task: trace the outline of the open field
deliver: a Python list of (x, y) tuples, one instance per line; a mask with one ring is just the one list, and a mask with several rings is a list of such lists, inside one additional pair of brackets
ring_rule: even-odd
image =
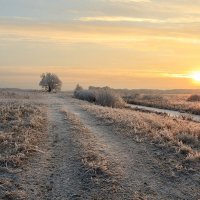
[(197, 115), (200, 114), (200, 90), (159, 90), (137, 89), (132, 90), (124, 89), (114, 89), (107, 87), (102, 88), (89, 86), (89, 91), (97, 91), (102, 89), (107, 88), (111, 91), (119, 95), (124, 99), (126, 103), (156, 108), (172, 110), (177, 111), (184, 112)]
[(0, 129), (0, 152), (1, 156), (0, 171), (0, 199), (31, 199), (43, 200), (56, 199), (114, 199), (119, 200), (126, 199), (130, 200), (145, 199), (191, 199), (198, 200), (200, 196), (199, 190), (200, 184), (200, 123), (190, 121), (152, 113), (146, 113), (125, 108), (121, 109), (100, 106), (73, 98), (71, 93), (47, 94), (34, 91), (20, 91), (16, 90), (10, 91), (2, 90), (0, 94), (0, 116), (1, 120)]
[(200, 114), (200, 102), (190, 101), (188, 101), (192, 94), (163, 94), (150, 94), (140, 93), (137, 93), (129, 95), (123, 97), (127, 103), (132, 104), (140, 105), (158, 108), (165, 109), (173, 110), (177, 111), (190, 113), (193, 114)]
[(45, 130), (47, 126), (46, 111), (46, 106), (42, 104), (35, 103), (29, 99), (36, 98), (39, 96), (33, 93), (29, 93), (24, 91), (9, 91), (1, 90), (0, 93), (0, 154), (0, 198), (4, 197), (8, 199), (12, 199), (25, 198), (25, 193), (20, 187), (17, 183), (18, 181), (17, 174), (21, 172), (23, 163), (25, 163), (29, 157), (38, 152), (40, 152), (38, 145), (39, 141), (43, 139)]
[(101, 120), (102, 120), (117, 128), (117, 132), (125, 135), (136, 140), (144, 140), (148, 142), (152, 142), (163, 147), (170, 148), (178, 154), (181, 154), (181, 162), (187, 164), (192, 162), (197, 163), (200, 161), (200, 128), (199, 123), (197, 123), (181, 119), (168, 117), (167, 115), (161, 115), (153, 113), (145, 113), (128, 109), (115, 109), (100, 107), (92, 105), (84, 105), (82, 108), (93, 114)]

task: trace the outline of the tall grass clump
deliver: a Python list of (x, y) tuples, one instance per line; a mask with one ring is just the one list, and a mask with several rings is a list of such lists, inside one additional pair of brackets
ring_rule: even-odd
[(125, 106), (125, 102), (120, 95), (116, 93), (111, 89), (106, 87), (107, 88), (100, 88), (96, 89), (92, 88), (92, 89), (85, 90), (79, 85), (77, 85), (74, 91), (74, 97), (78, 99), (83, 100), (90, 102), (93, 102), (98, 105), (115, 108), (121, 108)]
[(28, 157), (31, 152), (37, 152), (38, 148), (39, 138), (41, 139), (43, 135), (45, 128), (44, 126), (46, 122), (45, 113), (45, 107), (33, 104), (28, 104), (30, 103), (24, 104), (16, 102), (12, 103), (0, 103), (0, 122), (1, 127), (0, 136), (0, 167), (16, 167), (20, 165), (24, 159)]
[(192, 102), (199, 102), (200, 100), (200, 95), (191, 95), (187, 100), (187, 101)]
[(95, 95), (92, 91), (86, 90), (82, 90), (78, 92), (77, 92), (75, 96), (75, 98), (82, 100), (84, 100), (90, 102), (95, 102)]
[(116, 108), (121, 108), (125, 106), (125, 102), (121, 97), (121, 96), (113, 91), (114, 90), (108, 89), (98, 89), (100, 90), (96, 90), (95, 93), (96, 101), (94, 102), (98, 105), (109, 107)]
[(74, 92), (74, 97), (78, 99), (83, 100), (90, 102), (95, 102), (95, 95), (93, 91), (88, 90), (84, 90), (83, 87), (78, 84), (75, 89)]

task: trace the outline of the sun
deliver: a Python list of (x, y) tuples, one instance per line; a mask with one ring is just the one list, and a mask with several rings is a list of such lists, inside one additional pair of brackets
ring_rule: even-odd
[(198, 73), (194, 73), (192, 76), (192, 79), (195, 81), (200, 82), (200, 72), (196, 72)]

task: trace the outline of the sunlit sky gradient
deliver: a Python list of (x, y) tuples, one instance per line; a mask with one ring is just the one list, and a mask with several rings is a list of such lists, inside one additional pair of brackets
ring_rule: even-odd
[(0, 73), (1, 87), (38, 88), (38, 83), (40, 79), (40, 74), (44, 72), (53, 72), (59, 75), (63, 81), (64, 89), (73, 89), (78, 82), (85, 87), (90, 85), (101, 86), (107, 85), (116, 88), (156, 88), (160, 89), (183, 88), (200, 88), (200, 83), (191, 79), (193, 73), (200, 72), (200, 1), (194, 0), (74, 0), (0, 0)]

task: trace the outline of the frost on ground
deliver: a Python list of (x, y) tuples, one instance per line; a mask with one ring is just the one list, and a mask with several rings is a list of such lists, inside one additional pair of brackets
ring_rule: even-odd
[(22, 94), (4, 92), (0, 104), (0, 199), (21, 199), (25, 198), (26, 194), (20, 187), (18, 183), (18, 174), (22, 173), (21, 167), (24, 162), (31, 156), (36, 152), (40, 152), (38, 145), (39, 141), (43, 139), (46, 121), (45, 110), (45, 106), (43, 105), (35, 104), (31, 102), (25, 102), (12, 98), (13, 97), (20, 96), (24, 99), (25, 95), (27, 97), (29, 96), (27, 94), (22, 96), (20, 95)]
[(113, 156), (105, 153), (104, 149), (104, 145), (98, 139), (91, 131), (91, 130), (86, 127), (77, 115), (72, 113), (66, 109), (61, 110), (65, 116), (66, 124), (70, 127), (70, 131), (74, 136), (74, 142), (78, 145), (81, 150), (79, 160), (80, 158), (83, 168), (83, 173), (85, 174), (83, 177), (85, 182), (85, 186), (84, 186), (87, 192), (81, 196), (80, 195), (80, 199), (99, 199), (97, 200), (104, 199), (123, 199), (122, 197), (123, 193), (119, 183), (119, 178), (122, 174), (122, 172), (115, 160), (111, 158)]
[[(174, 110), (182, 112), (185, 112), (193, 114), (200, 114), (200, 105), (198, 99), (199, 96), (197, 95), (181, 94), (172, 94), (174, 95), (165, 94), (155, 95), (157, 94), (152, 95), (148, 94), (149, 95), (143, 94), (132, 94), (128, 95), (125, 95), (124, 99), (128, 102), (127, 103), (146, 106), (157, 108), (165, 109)], [(193, 99), (194, 97), (194, 101)]]
[(193, 122), (150, 113), (146, 113), (125, 109), (115, 109), (98, 106), (72, 98), (69, 94), (60, 93), (56, 94), (27, 93), (19, 92), (15, 91), (15, 96), (5, 93), (0, 102), (0, 166), (0, 198), (5, 200), (12, 199), (42, 200), (77, 199), (111, 199), (115, 200), (130, 199), (192, 199), (196, 200), (200, 198), (199, 189), (200, 184), (199, 161), (199, 142), (200, 124)]
[(177, 119), (153, 113), (147, 113), (126, 109), (112, 109), (107, 107), (103, 107), (92, 105), (83, 105), (82, 108), (86, 110), (105, 122), (112, 126), (116, 127), (119, 132), (135, 139), (142, 138), (147, 140), (156, 143), (161, 146), (175, 150), (177, 154), (181, 157), (182, 163), (185, 167), (194, 167), (195, 171), (199, 169), (200, 155), (200, 127), (199, 123), (194, 122), (180, 119)]
[(65, 104), (66, 100), (59, 95), (47, 95), (46, 102), (48, 106), (48, 136), (45, 140), (41, 141), (44, 154), (33, 158), (29, 161), (24, 168), (23, 175), (20, 177), (23, 182), (22, 187), (26, 193), (28, 200), (38, 199), (36, 200), (73, 199), (114, 199), (123, 199), (120, 186), (118, 180), (121, 175), (121, 171), (118, 168), (116, 162), (109, 156), (109, 152), (105, 153), (104, 150), (104, 146), (85, 125), (77, 115), (69, 111), (69, 107)]
[[(115, 109), (98, 106), (66, 96), (66, 103), (71, 111), (79, 115), (86, 127), (89, 127), (93, 134), (99, 138), (105, 145), (104, 150), (113, 154), (119, 165), (123, 170), (123, 174), (120, 183), (124, 190), (126, 187), (126, 194), (130, 196), (125, 199), (139, 199), (197, 199), (200, 197), (199, 188), (200, 185), (199, 180), (200, 179), (198, 154), (194, 155), (193, 153), (199, 151), (198, 141), (199, 139), (199, 124), (184, 120), (174, 119), (170, 118), (170, 117), (147, 113), (138, 112), (126, 109)], [(183, 147), (183, 142), (188, 144), (191, 149), (191, 153), (196, 157), (190, 160), (186, 151), (186, 154), (182, 148), (181, 152), (179, 148)], [(170, 139), (166, 131), (166, 139), (164, 134), (165, 129), (173, 133)], [(179, 135), (181, 142), (175, 138)], [(185, 131), (189, 131), (188, 134), (185, 135)]]

